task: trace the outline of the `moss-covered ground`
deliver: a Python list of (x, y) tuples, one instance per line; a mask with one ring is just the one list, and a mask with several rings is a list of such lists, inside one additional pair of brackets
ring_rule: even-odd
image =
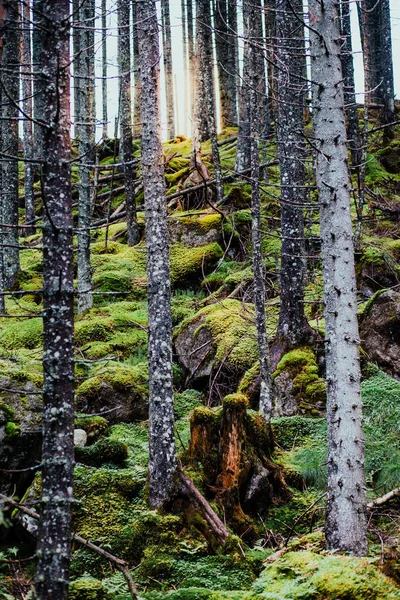
[[(101, 417), (93, 407), (114, 397), (142, 407), (145, 414), (148, 394), (147, 344), (146, 253), (144, 241), (132, 248), (128, 246), (124, 220), (91, 231), (94, 307), (75, 319), (77, 427), (87, 433), (87, 446), (76, 449), (74, 531), (128, 562), (142, 600), (338, 600), (394, 600), (400, 597), (400, 547), (398, 502), (370, 518), (370, 557), (361, 559), (326, 553), (323, 536), (326, 472), (325, 380), (321, 349), (303, 346), (283, 355), (271, 379), (289, 377), (299, 410), (295, 416), (274, 417), (271, 424), (275, 442), (273, 459), (282, 467), (291, 498), (250, 521), (257, 536), (249, 548), (243, 543), (220, 554), (213, 552), (194, 520), (188, 520), (177, 504), (170, 512), (158, 513), (147, 508), (148, 423), (146, 414), (133, 422), (115, 422), (107, 411)], [(204, 334), (209, 338), (211, 375), (194, 384), (177, 355), (174, 359), (176, 449), (182, 462), (188, 454), (191, 415), (218, 424), (222, 409), (207, 404), (221, 404), (220, 391), (250, 395), (257, 381), (259, 366), (252, 294), (250, 185), (245, 181), (229, 181), (224, 188), (223, 216), (193, 195), (169, 201), (170, 250), (174, 339), (191, 326), (193, 351)], [(7, 318), (0, 318), (0, 386), (26, 391), (19, 397), (0, 390), (0, 430), (7, 445), (20, 438), (26, 425), (40, 429), (40, 402), (32, 399), (43, 383), (41, 359), (43, 340), (41, 230), (22, 240), (21, 270), (16, 287), (26, 295), (6, 298)], [(360, 292), (359, 313), (366, 315), (381, 290), (397, 285), (400, 275), (400, 243), (398, 225), (400, 170), (397, 129), (395, 141), (382, 149), (382, 132), (374, 131), (370, 137), (366, 168), (367, 199), (356, 267)], [(400, 484), (400, 383), (363, 358), (362, 396), (365, 408), (366, 476), (370, 501)], [(270, 339), (275, 334), (279, 313), (280, 230), (279, 167), (268, 168), (268, 182), (262, 185), (262, 241), (267, 296), (266, 319)], [(99, 555), (73, 544), (70, 600), (128, 600), (124, 577)], [(309, 208), (305, 219), (308, 255), (305, 312), (312, 327), (322, 336), (324, 328), (317, 200), (313, 190), (309, 196), (316, 209)], [(190, 184), (190, 141), (181, 137), (164, 144), (167, 195), (173, 194)], [(34, 543), (22, 545), (17, 526), (8, 526), (5, 545), (0, 550), (0, 599), (20, 599), (9, 559), (28, 557)], [(105, 210), (115, 211), (124, 199), (124, 192), (112, 195), (109, 180), (99, 187), (103, 208), (96, 207), (94, 218), (102, 219)], [(232, 172), (237, 148), (234, 140), (220, 147), (223, 172)], [(201, 465), (190, 465), (190, 476), (212, 500)], [(20, 563), (20, 585), (27, 585), (33, 571), (33, 562)], [(202, 145), (203, 160), (213, 177), (210, 142)], [(112, 163), (113, 139), (100, 162), (107, 169)], [(27, 497), (38, 496), (41, 478), (37, 474)], [(238, 133), (230, 128), (220, 135), (220, 142)], [(268, 157), (275, 158), (276, 145), (268, 142)], [(139, 210), (138, 221), (143, 233), (144, 213)], [(139, 190), (136, 203), (143, 204), (143, 192)], [(210, 386), (218, 383), (216, 394), (210, 396)], [(135, 156), (139, 156), (139, 144), (135, 141)], [(213, 505), (225, 519), (221, 506)], [(274, 554), (282, 546), (286, 553)], [(79, 176), (74, 166), (73, 181)], [(112, 187), (123, 185), (119, 178)]]

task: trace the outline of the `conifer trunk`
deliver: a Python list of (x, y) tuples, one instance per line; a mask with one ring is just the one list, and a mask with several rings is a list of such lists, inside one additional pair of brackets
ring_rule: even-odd
[(133, 44), (133, 58), (134, 80), (134, 99), (133, 122), (134, 126), (133, 133), (134, 138), (136, 139), (141, 137), (142, 128), (141, 121), (141, 104), (142, 88), (140, 72), (140, 66), (139, 47), (138, 38), (137, 15), (137, 5), (135, 0), (132, 0), (132, 22)]
[(146, 236), (149, 319), (149, 505), (154, 508), (160, 507), (169, 499), (174, 488), (174, 477), (176, 465), (174, 429), (172, 358), (172, 327), (170, 307), (170, 279), (169, 252), (163, 156), (161, 140), (159, 67), (159, 49), (157, 15), (155, 2), (148, 1), (137, 5), (140, 65), (143, 91), (142, 98), (142, 161), (145, 202)]
[[(33, 159), (33, 127), (31, 118), (33, 117), (33, 106), (32, 63), (31, 40), (31, 19), (30, 0), (22, 0), (21, 5), (22, 25), (23, 23), (21, 54), (22, 76), (23, 109), (27, 118), (24, 119), (23, 128), (24, 157), (28, 159)], [(34, 195), (33, 182), (34, 184), (34, 165), (30, 162), (26, 162), (24, 169), (25, 214), (25, 223), (29, 224), (33, 223), (35, 218)], [(30, 235), (35, 232), (33, 225), (30, 229), (25, 229), (25, 235)]]
[(193, 10), (193, 0), (186, 0), (187, 12), (188, 41), (188, 51), (189, 73), (190, 101), (190, 114), (192, 119), (194, 119), (195, 111), (195, 64), (196, 60), (195, 53), (194, 25)]
[(78, 239), (78, 254), (77, 258), (78, 274), (78, 312), (83, 312), (91, 308), (93, 304), (92, 285), (92, 276), (90, 262), (90, 221), (92, 209), (93, 191), (91, 180), (91, 174), (95, 160), (94, 146), (95, 140), (95, 94), (94, 41), (95, 9), (94, 0), (87, 0), (79, 8), (80, 24), (79, 36), (80, 58), (78, 65), (79, 69), (75, 71), (78, 81), (78, 90), (79, 98), (77, 119), (78, 123), (80, 162), (79, 201), (78, 222), (79, 226)]
[[(20, 75), (20, 37), (21, 33), (19, 18), (18, 2), (8, 2), (3, 0), (2, 7), (4, 18), (4, 25), (0, 33), (2, 46), (1, 63), (1, 79), (3, 114), (4, 120), (2, 124), (2, 142), (5, 153), (13, 157), (18, 157), (18, 122), (19, 112), (18, 108)], [(3, 160), (2, 171), (2, 216), (4, 224), (9, 225), (3, 229), (4, 267), (5, 287), (10, 288), (15, 284), (20, 268), (18, 242), (18, 161), (14, 158)]]
[(107, 0), (102, 0), (102, 12), (101, 16), (102, 32), (101, 36), (102, 38), (102, 108), (103, 130), (103, 138), (108, 138), (108, 66), (107, 62), (108, 58), (107, 47)]
[(131, 56), (130, 35), (131, 31), (130, 26), (130, 8), (126, 0), (118, 0), (118, 58), (120, 90), (121, 138), (120, 143), (120, 162), (124, 163), (125, 187), (125, 193), (127, 217), (128, 244), (132, 246), (136, 245), (140, 240), (140, 235), (137, 222), (135, 194), (134, 188), (135, 170), (133, 165), (132, 130), (131, 91)]
[(360, 387), (359, 335), (357, 317), (357, 305), (352, 224), (350, 210), (350, 192), (351, 186), (348, 173), (344, 105), (343, 80), (340, 52), (339, 9), (339, 0), (325, 0), (323, 11), (319, 0), (311, 0), (309, 6), (310, 18), (313, 28), (310, 32), (311, 46), (311, 75), (314, 83), (313, 96), (313, 111), (314, 139), (317, 149), (316, 175), (321, 215), (321, 230), (326, 331), (326, 371), (327, 393), (328, 449), (328, 493), (326, 523), (327, 549), (348, 551), (358, 555), (365, 555), (367, 551), (366, 524), (366, 499), (364, 473), (364, 441), (362, 431), (362, 405)]
[(167, 135), (168, 139), (175, 139), (175, 126), (174, 103), (174, 82), (173, 73), (172, 50), (171, 28), (169, 0), (161, 0), (161, 8), (163, 35), (163, 55), (164, 63), (165, 85), (166, 110), (167, 118)]
[(236, 35), (230, 29), (227, 0), (216, 0), (214, 16), (215, 40), (218, 71), (220, 103), (220, 124), (222, 129), (237, 126), (237, 80), (235, 58), (235, 47)]
[(35, 582), (36, 597), (40, 600), (64, 600), (67, 596), (71, 530), (71, 511), (73, 496), (74, 355), (73, 334), (73, 266), (70, 133), (69, 42), (69, 0), (46, 0), (38, 31), (43, 53), (43, 62), (40, 66), (44, 75), (39, 84), (43, 100), (43, 116), (46, 126), (43, 142), (43, 164), (42, 168), (43, 198), (45, 203), (43, 236), (44, 338), (43, 365), (44, 373), (43, 396), (43, 436), (41, 518), (39, 527), (37, 551), (38, 561)]
[[(210, 38), (207, 33), (207, 28), (211, 27), (210, 10), (210, 0), (196, 0), (196, 38), (195, 61), (194, 75), (195, 79), (195, 101), (193, 127), (197, 133), (200, 143), (207, 140), (211, 137), (211, 133), (209, 125), (208, 112), (209, 99), (207, 90), (209, 73), (213, 71), (213, 60), (212, 47), (208, 42)], [(213, 74), (210, 79), (213, 81)]]
[(284, 346), (292, 347), (304, 342), (310, 337), (311, 330), (304, 314), (305, 254), (303, 205), (305, 201), (305, 168), (304, 115), (306, 83), (304, 79), (305, 65), (303, 15), (302, 0), (276, 0), (276, 31), (278, 91), (279, 99), (277, 106), (277, 138), (281, 191), (281, 231), (282, 239), (280, 277), (281, 302), (278, 329), (277, 333)]

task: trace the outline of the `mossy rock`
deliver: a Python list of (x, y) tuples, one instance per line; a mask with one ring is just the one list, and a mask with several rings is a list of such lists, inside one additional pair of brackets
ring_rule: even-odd
[(217, 372), (221, 378), (231, 377), (231, 392), (235, 391), (241, 376), (254, 364), (258, 357), (258, 351), (256, 329), (254, 325), (254, 309), (253, 305), (242, 303), (236, 300), (225, 300), (203, 308), (192, 317), (183, 323), (175, 335), (175, 346), (180, 364), (192, 377), (195, 382), (209, 377), (212, 372)]
[(128, 456), (128, 448), (125, 443), (114, 439), (101, 439), (91, 446), (81, 447), (75, 447), (75, 457), (78, 462), (91, 466), (100, 466), (106, 463), (111, 463), (115, 465), (123, 465)]
[(25, 319), (14, 322), (3, 323), (0, 335), (0, 345), (9, 350), (15, 350), (21, 348), (34, 349), (40, 347), (43, 342), (43, 318), (33, 318), (31, 319)]
[(92, 577), (83, 577), (70, 583), (68, 596), (69, 600), (105, 600), (105, 597), (102, 582)]
[(88, 414), (98, 414), (104, 412), (109, 423), (132, 422), (148, 418), (148, 372), (146, 364), (132, 366), (125, 364), (109, 362), (108, 366), (98, 368), (93, 376), (84, 381), (78, 388), (76, 394), (76, 406), (79, 411)]
[(272, 375), (274, 400), (274, 416), (290, 416), (296, 414), (306, 414), (317, 417), (324, 409), (326, 400), (326, 383), (319, 375), (319, 370), (313, 350), (307, 347), (299, 347), (285, 354), (281, 359)]
[(88, 442), (90, 443), (98, 439), (101, 435), (105, 434), (108, 428), (108, 423), (106, 419), (102, 417), (94, 415), (78, 415), (75, 419), (75, 429), (83, 429), (87, 434)]
[(400, 591), (391, 580), (379, 572), (375, 565), (368, 559), (353, 558), (342, 556), (324, 556), (308, 551), (290, 552), (274, 562), (265, 569), (258, 580), (252, 587), (257, 597), (274, 600), (278, 598), (284, 600), (336, 600), (340, 598), (348, 598), (354, 600), (400, 600)]

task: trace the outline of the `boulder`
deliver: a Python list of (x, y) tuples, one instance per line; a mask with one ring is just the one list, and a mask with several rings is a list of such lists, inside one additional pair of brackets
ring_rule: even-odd
[(400, 379), (400, 293), (393, 290), (384, 290), (376, 293), (368, 303), (360, 319), (360, 332), (362, 348), (366, 354), (369, 361), (375, 363), (384, 371), (396, 379)]
[(74, 432), (74, 446), (77, 447), (85, 447), (87, 442), (87, 434), (85, 430), (81, 429), (75, 429)]

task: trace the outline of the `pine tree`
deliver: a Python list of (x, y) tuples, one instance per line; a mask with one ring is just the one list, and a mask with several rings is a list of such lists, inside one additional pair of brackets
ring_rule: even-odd
[(214, 16), (215, 39), (219, 85), (220, 109), (220, 120), (221, 128), (232, 127), (237, 126), (237, 78), (235, 58), (236, 30), (232, 31), (230, 27), (229, 18), (229, 9), (227, 0), (216, 0)]
[(142, 97), (142, 163), (145, 204), (147, 265), (149, 316), (149, 503), (152, 508), (160, 507), (169, 499), (173, 489), (176, 464), (174, 437), (173, 385), (172, 368), (172, 327), (170, 305), (170, 279), (169, 252), (163, 156), (161, 140), (160, 108), (159, 57), (158, 24), (155, 1), (137, 3), (137, 20), (142, 25), (138, 28), (140, 65), (143, 92)]
[(73, 272), (70, 128), (69, 47), (69, 0), (46, 0), (35, 18), (38, 28), (43, 61), (39, 67), (43, 73), (39, 86), (42, 98), (43, 119), (46, 125), (43, 141), (42, 180), (44, 211), (43, 245), (44, 249), (43, 268), (44, 336), (43, 365), (44, 376), (43, 391), (43, 431), (41, 517), (39, 527), (37, 547), (38, 562), (35, 583), (35, 595), (40, 600), (63, 600), (67, 598), (71, 532), (71, 512), (73, 496), (74, 358), (73, 329), (73, 303), (74, 297)]
[(174, 82), (173, 73), (172, 50), (171, 28), (169, 0), (161, 0), (162, 31), (163, 47), (164, 72), (165, 78), (165, 91), (167, 118), (167, 135), (168, 139), (175, 139), (175, 131), (174, 98)]
[(321, 231), (326, 331), (326, 372), (327, 394), (328, 450), (327, 466), (328, 472), (328, 491), (326, 525), (327, 549), (348, 551), (358, 555), (365, 555), (367, 551), (366, 524), (366, 499), (364, 473), (364, 441), (362, 431), (362, 405), (360, 389), (360, 378), (359, 339), (353, 237), (350, 209), (350, 193), (351, 185), (348, 173), (342, 68), (341, 63), (339, 4), (338, 0), (325, 0), (323, 7), (318, 0), (311, 0), (309, 8), (312, 27), (310, 32), (311, 48), (311, 76), (313, 83), (313, 137), (317, 151), (316, 174), (321, 216)]
[[(34, 155), (33, 140), (33, 102), (32, 63), (31, 38), (31, 5), (30, 0), (21, 0), (21, 5), (20, 9), (22, 17), (22, 41), (21, 50), (23, 109), (25, 116), (23, 126), (24, 157), (29, 161), (25, 163), (24, 174), (25, 208), (25, 222), (29, 224), (33, 223), (35, 218), (34, 193), (33, 182), (34, 184), (34, 165), (31, 161)], [(34, 233), (34, 227), (25, 229), (25, 235), (30, 235)]]

